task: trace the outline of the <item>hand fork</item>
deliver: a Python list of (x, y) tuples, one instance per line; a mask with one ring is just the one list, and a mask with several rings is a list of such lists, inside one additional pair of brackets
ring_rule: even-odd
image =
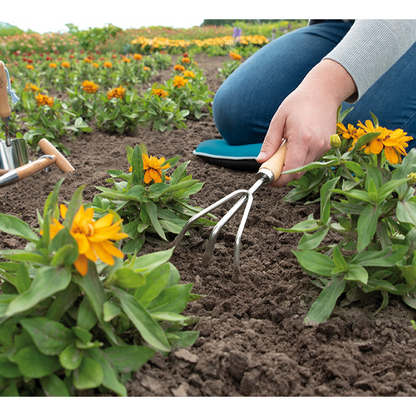
[(240, 248), (242, 235), (253, 201), (253, 193), (263, 185), (268, 186), (278, 179), (282, 170), (286, 153), (287, 145), (286, 140), (269, 160), (262, 164), (255, 176), (256, 181), (250, 189), (246, 190), (243, 189), (234, 191), (190, 218), (171, 245), (177, 247), (185, 234), (194, 222), (208, 213), (237, 196), (242, 196), (220, 221), (216, 224), (211, 233), (202, 260), (202, 266), (205, 267), (211, 262), (216, 241), (219, 232), (222, 228), (239, 210), (246, 202), (246, 206), (238, 229), (234, 245), (234, 272), (240, 273)]

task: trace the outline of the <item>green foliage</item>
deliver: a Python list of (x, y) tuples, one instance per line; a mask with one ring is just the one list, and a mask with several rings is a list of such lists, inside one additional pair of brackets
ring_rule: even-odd
[[(415, 294), (416, 290), (416, 200), (412, 186), (416, 162), (416, 151), (412, 149), (401, 164), (389, 166), (382, 154), (376, 155), (363, 153), (362, 146), (379, 136), (380, 132), (364, 134), (349, 151), (350, 144), (344, 139), (341, 148), (334, 149), (319, 161), (289, 172), (305, 171), (309, 174), (306, 179), (301, 179), (289, 196), (289, 200), (298, 200), (319, 189), (320, 218), (315, 220), (312, 216), (289, 229), (278, 228), (279, 231), (302, 233), (298, 248), (294, 253), (304, 271), (312, 276), (323, 290), (310, 309), (304, 322), (319, 323), (328, 320), (338, 299), (345, 294), (341, 305), (345, 305), (374, 292), (380, 292), (383, 299), (379, 310), (387, 306), (389, 295), (399, 295), (408, 306), (416, 308)], [(325, 238), (329, 232), (336, 242), (325, 246)]]
[(181, 315), (190, 300), (199, 297), (191, 294), (192, 284), (181, 285), (179, 272), (169, 261), (173, 250), (167, 250), (138, 257), (129, 255), (126, 260), (117, 258), (113, 265), (89, 261), (88, 270), (84, 276), (79, 274), (73, 264), (79, 255), (78, 246), (70, 231), (73, 217), (82, 203), (82, 187), (75, 192), (69, 204), (63, 229), (51, 239), (49, 226), (56, 217), (58, 194), (62, 179), (57, 184), (45, 203), (44, 218), (40, 217), (42, 236), (17, 217), (0, 214), (0, 231), (26, 239), (29, 243), (25, 250), (0, 250), (0, 278), (2, 282), (2, 293), (0, 297), (0, 396), (75, 396), (79, 390), (98, 389), (102, 392), (111, 392), (119, 396), (127, 396), (125, 382), (158, 351), (167, 355), (173, 347), (191, 346), (199, 334), (194, 331), (182, 331), (183, 327), (196, 323), (197, 317)]
[(75, 36), (77, 39), (81, 48), (88, 51), (93, 51), (99, 47), (105, 44), (110, 38), (114, 38), (122, 29), (110, 24), (105, 25), (103, 28), (89, 28), (89, 30), (79, 30), (78, 27), (72, 24), (67, 24), (68, 29), (70, 34)]
[(241, 62), (237, 60), (233, 60), (229, 61), (225, 61), (220, 69), (219, 67), (218, 70), (219, 72), (218, 77), (223, 81), (224, 81), (240, 66)]
[[(114, 211), (123, 219), (124, 230), (131, 238), (121, 250), (126, 253), (139, 252), (149, 234), (167, 242), (169, 234), (179, 234), (189, 218), (202, 210), (189, 204), (189, 197), (199, 191), (204, 185), (188, 175), (186, 169), (189, 162), (183, 163), (177, 167), (167, 180), (165, 170), (169, 167), (174, 168), (179, 159), (179, 155), (162, 163), (160, 171), (161, 181), (157, 183), (153, 180), (145, 183), (145, 170), (143, 164), (143, 154), (148, 154), (145, 145), (136, 145), (134, 149), (127, 147), (127, 157), (132, 169), (130, 173), (112, 170), (106, 172), (112, 177), (106, 181), (112, 183), (114, 188), (97, 187), (102, 193), (95, 196), (92, 205), (96, 212), (104, 213)], [(195, 222), (196, 226), (214, 224), (211, 220), (201, 219)]]

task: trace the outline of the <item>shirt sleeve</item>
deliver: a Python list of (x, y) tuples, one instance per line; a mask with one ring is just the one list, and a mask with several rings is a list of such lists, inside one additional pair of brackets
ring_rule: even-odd
[(349, 31), (338, 45), (327, 55), (322, 59), (330, 59), (336, 61), (346, 69), (353, 79), (357, 88), (357, 93), (348, 98), (347, 102), (354, 103), (411, 47), (416, 40), (416, 20), (374, 20), (356, 20)]

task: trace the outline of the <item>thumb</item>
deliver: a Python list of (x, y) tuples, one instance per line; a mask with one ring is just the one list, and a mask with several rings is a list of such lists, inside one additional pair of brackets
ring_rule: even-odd
[(259, 154), (256, 159), (258, 163), (263, 163), (273, 156), (274, 154), (280, 146), (282, 141), (283, 131), (283, 123), (281, 126), (274, 118), (270, 125)]

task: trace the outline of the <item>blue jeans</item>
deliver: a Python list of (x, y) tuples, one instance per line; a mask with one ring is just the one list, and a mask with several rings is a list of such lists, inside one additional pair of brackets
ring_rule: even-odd
[[(342, 40), (351, 27), (352, 23), (337, 21), (326, 21), (326, 22), (308, 26), (286, 34), (269, 43), (245, 61), (221, 86), (214, 97), (213, 108), (214, 121), (222, 137), (231, 145), (239, 145), (263, 142), (272, 117), (282, 102), (301, 82), (308, 72)], [(351, 104), (343, 103), (343, 109), (354, 107), (344, 120), (344, 124), (350, 123), (354, 125), (359, 121), (371, 120), (370, 111), (378, 117), (381, 126), (394, 130), (400, 128), (414, 138), (409, 144), (408, 150), (416, 145), (416, 43), (355, 103)]]

